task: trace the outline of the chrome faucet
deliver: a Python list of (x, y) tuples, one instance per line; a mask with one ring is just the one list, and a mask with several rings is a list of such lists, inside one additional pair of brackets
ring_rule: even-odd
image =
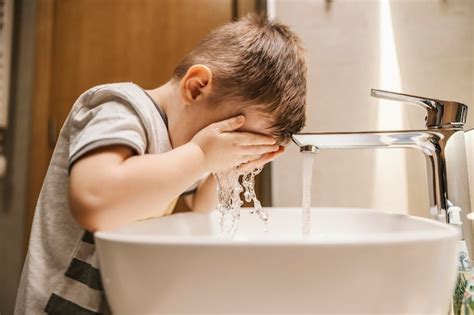
[(415, 104), (426, 110), (426, 130), (369, 131), (359, 132), (302, 133), (292, 135), (293, 140), (300, 148), (300, 152), (310, 152), (315, 153), (319, 150), (328, 149), (399, 148), (413, 148), (421, 150), (427, 158), (428, 178), (430, 189), (430, 212), (433, 219), (450, 222), (449, 208), (455, 206), (462, 208), (463, 234), (471, 251), (473, 246), (471, 221), (467, 219), (467, 215), (471, 212), (465, 143), (463, 127), (466, 121), (468, 107), (461, 103), (428, 98), (380, 90), (372, 89), (371, 96), (379, 98)]

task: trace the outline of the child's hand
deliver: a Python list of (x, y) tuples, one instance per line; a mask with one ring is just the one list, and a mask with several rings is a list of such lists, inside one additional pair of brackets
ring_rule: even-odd
[(250, 161), (241, 165), (237, 168), (240, 170), (238, 171), (242, 173), (254, 170), (254, 169), (263, 167), (265, 164), (272, 161), (282, 154), (283, 154), (285, 150), (285, 146), (279, 146), (279, 148), (277, 151), (264, 154), (259, 158), (255, 160)]
[(269, 153), (279, 151), (279, 146), (275, 144), (276, 140), (274, 138), (254, 133), (246, 132), (236, 132), (245, 122), (245, 117), (241, 115), (223, 121), (212, 124), (198, 132), (193, 138), (191, 142), (198, 145), (204, 154), (204, 167), (206, 171), (211, 172), (221, 171), (241, 165), (253, 161), (261, 161)]

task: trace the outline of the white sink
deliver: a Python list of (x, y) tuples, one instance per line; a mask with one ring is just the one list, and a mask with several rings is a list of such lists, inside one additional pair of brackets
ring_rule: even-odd
[(450, 226), (425, 219), (362, 209), (312, 208), (312, 233), (308, 239), (301, 238), (301, 210), (296, 208), (268, 208), (270, 216), (268, 233), (263, 232), (263, 225), (257, 217), (243, 210), (239, 229), (234, 240), (219, 239), (219, 213), (207, 214), (184, 213), (138, 222), (114, 232), (96, 232), (95, 236), (104, 288), (113, 314), (188, 314), (192, 313), (211, 314), (295, 314), (300, 313), (325, 314), (447, 314), (456, 276), (456, 266), (458, 231)]

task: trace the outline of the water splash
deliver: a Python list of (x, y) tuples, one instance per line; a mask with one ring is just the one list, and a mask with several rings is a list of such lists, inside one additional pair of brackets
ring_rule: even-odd
[(228, 238), (232, 238), (237, 229), (240, 217), (240, 208), (243, 202), (240, 199), (240, 194), (243, 190), (241, 185), (239, 183), (239, 179), (240, 175), (236, 169), (232, 169), (222, 172), (214, 173), (217, 182), (218, 202), (217, 209), (221, 214), (221, 218), (220, 223), (222, 236)]
[[(254, 206), (250, 211), (250, 213), (256, 213), (265, 224), (265, 231), (268, 231), (267, 225), (268, 219), (268, 213), (262, 206), (256, 195), (254, 188), (255, 184), (255, 176), (261, 172), (263, 168), (257, 168), (249, 172), (241, 173), (236, 169), (234, 168), (223, 172), (214, 173), (217, 182), (218, 200), (217, 210), (221, 213), (221, 218), (220, 222), (221, 228), (221, 235), (226, 238), (232, 238), (237, 230), (240, 217), (240, 209), (243, 202), (240, 197), (240, 193), (244, 192), (244, 199), (248, 202), (252, 201)], [(240, 183), (240, 177), (242, 180)]]
[(263, 222), (265, 224), (264, 231), (268, 233), (268, 213), (262, 206), (260, 202), (257, 198), (254, 188), (255, 184), (255, 176), (261, 172), (263, 168), (257, 168), (249, 172), (245, 173), (242, 178), (242, 185), (244, 188), (244, 195), (245, 201), (249, 202), (253, 202), (254, 207), (250, 209), (250, 213), (256, 213)]

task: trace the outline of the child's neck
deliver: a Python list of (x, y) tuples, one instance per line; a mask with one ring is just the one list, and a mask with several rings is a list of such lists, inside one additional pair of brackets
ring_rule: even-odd
[(160, 106), (167, 116), (168, 116), (168, 109), (171, 97), (172, 88), (171, 87), (171, 82), (169, 81), (163, 85), (151, 90), (146, 90), (146, 91), (156, 103)]
[(189, 120), (184, 108), (179, 102), (180, 101), (178, 84), (171, 80), (163, 85), (151, 90), (147, 90), (147, 92), (158, 105), (162, 108), (166, 115), (168, 120), (168, 129), (170, 141), (173, 148), (175, 148), (190, 141), (194, 133), (190, 131), (190, 126), (192, 126), (192, 121), (187, 121)]

